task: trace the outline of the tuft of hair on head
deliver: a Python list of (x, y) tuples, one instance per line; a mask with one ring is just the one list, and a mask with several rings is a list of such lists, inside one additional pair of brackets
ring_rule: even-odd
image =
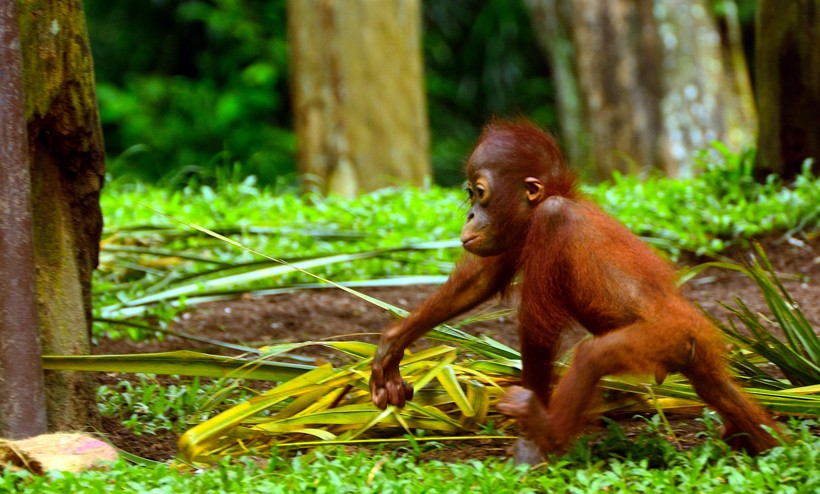
[(526, 118), (504, 119), (494, 117), (485, 125), (473, 151), (483, 144), (491, 146), (493, 154), (497, 157), (495, 161), (503, 164), (505, 174), (534, 176), (543, 182), (548, 196), (554, 195), (572, 198), (576, 196), (577, 180), (576, 174), (568, 168), (556, 138), (535, 123)]
[(542, 181), (548, 195), (576, 197), (577, 175), (567, 167), (563, 154), (556, 138), (531, 120), (522, 117), (513, 119), (492, 118), (484, 127), (475, 145), (474, 151), (481, 145), (489, 146), (488, 152), (494, 156), (494, 161), (503, 164), (505, 175), (522, 176), (532, 176)]

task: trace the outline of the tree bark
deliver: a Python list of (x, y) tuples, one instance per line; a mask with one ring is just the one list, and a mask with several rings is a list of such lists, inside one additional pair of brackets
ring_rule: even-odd
[(289, 0), (288, 5), (288, 24), (295, 126), (299, 143), (299, 170), (304, 176), (307, 190), (318, 186), (322, 192), (349, 196), (395, 184), (423, 185), (431, 174), (428, 155), (429, 141), (422, 73), (420, 14), (420, 0), (350, 0), (343, 2), (324, 0)]
[[(18, 0), (24, 83), (26, 90), (26, 115), (32, 183), (37, 295), (43, 352), (47, 354), (87, 354), (90, 348), (91, 308), (91, 275), (97, 263), (102, 223), (99, 196), (104, 180), (104, 149), (97, 107), (93, 68), (81, 0)], [(93, 424), (96, 417), (94, 390), (86, 376), (76, 372), (50, 371), (45, 374), (49, 428), (53, 430), (73, 430)]]
[(47, 427), (39, 329), (36, 300), (34, 256), (32, 234), (31, 188), (26, 128), (18, 20), (15, 2), (1, 2), (0, 7), (0, 106), (0, 180), (0, 275), (0, 437), (19, 439), (46, 433)]
[(737, 148), (750, 143), (754, 122), (754, 110), (740, 94), (745, 88), (736, 82), (745, 75), (733, 75), (733, 65), (723, 60), (719, 32), (704, 0), (612, 0), (603, 2), (595, 0), (526, 0), (542, 47), (547, 53), (556, 76), (562, 139), (573, 162), (595, 178), (606, 178), (615, 170), (627, 172), (655, 166), (670, 175), (686, 175), (692, 172), (693, 157), (714, 140), (724, 141)]
[(775, 0), (760, 0), (756, 24), (756, 68), (757, 100), (760, 117), (758, 140), (758, 169), (764, 172), (777, 173), (792, 177), (800, 172), (803, 162), (808, 158), (814, 158), (813, 171), (820, 174), (820, 75), (820, 0), (793, 0), (786, 2)]

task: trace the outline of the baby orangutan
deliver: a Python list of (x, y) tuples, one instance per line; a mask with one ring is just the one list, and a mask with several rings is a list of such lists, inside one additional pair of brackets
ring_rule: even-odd
[[(435, 326), (469, 310), (507, 288), (516, 274), (520, 273), (519, 329), (523, 366), (522, 387), (512, 387), (497, 405), (500, 411), (519, 420), (525, 434), (535, 442), (519, 441), (515, 448), (518, 461), (530, 462), (544, 453), (564, 450), (582, 430), (596, 386), (603, 376), (619, 374), (653, 375), (660, 384), (669, 373), (680, 372), (688, 378), (699, 396), (722, 416), (725, 426), (723, 437), (733, 446), (755, 454), (780, 444), (762, 425), (775, 429), (773, 420), (741, 391), (727, 370), (723, 356), (724, 343), (717, 329), (677, 291), (673, 269), (632, 233), (576, 192), (576, 177), (567, 169), (555, 139), (528, 121), (493, 121), (486, 126), (466, 165), (470, 206), (461, 236), (466, 255), (440, 290), (405, 319), (396, 322), (384, 330), (372, 365), (371, 390), (373, 402), (382, 409), (391, 404), (401, 407), (413, 396), (413, 388), (402, 379), (398, 368), (406, 347)], [(574, 324), (580, 324), (594, 336), (577, 345), (573, 361), (564, 377), (552, 388), (552, 374), (560, 333)]]

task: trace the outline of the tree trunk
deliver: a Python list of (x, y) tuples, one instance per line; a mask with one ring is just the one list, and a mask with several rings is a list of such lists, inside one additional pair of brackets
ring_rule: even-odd
[(318, 186), (321, 191), (349, 196), (395, 184), (423, 185), (431, 174), (428, 154), (429, 140), (423, 89), (419, 0), (349, 0), (342, 2), (323, 0), (289, 0), (288, 5), (288, 23), (295, 125), (299, 144), (299, 171), (304, 174), (307, 189)]
[[(99, 196), (104, 179), (104, 149), (97, 107), (93, 69), (81, 0), (18, 0), (29, 147), (29, 159), (31, 166), (37, 295), (43, 352), (47, 354), (89, 354), (91, 315), (91, 275), (97, 263), (102, 223)], [(87, 377), (80, 373), (50, 371), (45, 375), (49, 426), (53, 430), (73, 430), (92, 424), (96, 416), (94, 389)]]
[(813, 171), (820, 174), (820, 73), (820, 0), (793, 0), (786, 2), (775, 0), (760, 0), (756, 25), (756, 69), (757, 99), (760, 116), (760, 125), (758, 139), (758, 167), (761, 171), (781, 173), (790, 178), (800, 172), (803, 162), (808, 158), (814, 158)]
[(526, 0), (541, 45), (548, 55), (556, 78), (563, 141), (573, 162), (596, 178), (606, 178), (615, 170), (626, 172), (645, 167), (658, 167), (670, 175), (691, 174), (694, 155), (715, 140), (724, 141), (737, 148), (750, 142), (754, 123), (754, 110), (741, 93), (749, 87), (738, 83), (746, 74), (733, 74), (734, 65), (723, 60), (719, 32), (704, 0), (612, 0), (603, 2), (596, 0)]
[(1, 2), (0, 7), (0, 113), (0, 195), (0, 437), (19, 439), (46, 433), (47, 429), (39, 328), (36, 302), (35, 271), (32, 233), (31, 188), (19, 32), (16, 2)]

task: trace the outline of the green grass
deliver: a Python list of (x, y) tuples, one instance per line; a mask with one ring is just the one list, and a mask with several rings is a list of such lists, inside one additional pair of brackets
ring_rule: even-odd
[(810, 434), (810, 422), (794, 423), (790, 446), (773, 450), (757, 458), (729, 452), (718, 439), (709, 438), (691, 450), (679, 452), (659, 436), (646, 436), (637, 441), (611, 432), (600, 448), (578, 447), (565, 456), (551, 459), (551, 463), (527, 470), (498, 459), (455, 462), (425, 461), (423, 450), (343, 453), (339, 448), (316, 454), (309, 462), (305, 457), (275, 457), (268, 462), (249, 457), (235, 461), (225, 461), (213, 468), (195, 472), (186, 472), (164, 464), (136, 467), (123, 461), (116, 462), (111, 470), (75, 474), (54, 472), (41, 478), (7, 472), (0, 479), (0, 492), (54, 493), (137, 492), (143, 493), (222, 492), (266, 493), (288, 492), (355, 493), (448, 493), (471, 492), (504, 493), (549, 492), (650, 492), (654, 493), (723, 492), (782, 492), (811, 493), (820, 489), (820, 437)]
[(663, 177), (640, 178), (633, 176), (615, 176), (614, 183), (603, 183), (589, 190), (593, 198), (609, 212), (628, 226), (634, 233), (652, 238), (655, 245), (675, 256), (683, 250), (700, 254), (715, 254), (734, 244), (745, 244), (748, 239), (772, 233), (817, 231), (820, 220), (820, 178), (812, 176), (807, 165), (791, 186), (786, 187), (778, 177), (771, 176), (761, 184), (752, 178), (748, 162), (754, 157), (727, 155), (723, 164), (705, 164), (703, 174), (688, 180), (673, 180)]
[(217, 405), (234, 405), (250, 397), (250, 393), (236, 386), (236, 380), (218, 380), (202, 383), (198, 377), (170, 383), (162, 383), (153, 375), (137, 374), (134, 381), (122, 379), (113, 385), (102, 385), (97, 390), (97, 409), (101, 416), (117, 418), (125, 428), (137, 435), (147, 434), (154, 435), (167, 431), (181, 433), (200, 421), (205, 420)]
[[(152, 305), (152, 316), (165, 323), (178, 312), (167, 304), (184, 305), (188, 296), (207, 293), (231, 296), (251, 289), (262, 290), (313, 282), (310, 277), (291, 271), (272, 276), (246, 276), (239, 282), (213, 290), (213, 279), (262, 269), (261, 258), (206, 235), (171, 218), (210, 228), (266, 255), (293, 262), (337, 254), (369, 254), (355, 261), (328, 263), (310, 269), (313, 273), (340, 282), (420, 275), (447, 276), (461, 252), (456, 241), (448, 248), (420, 250), (402, 248), (424, 242), (458, 239), (466, 208), (464, 191), (434, 187), (425, 191), (408, 188), (387, 189), (348, 200), (335, 197), (300, 196), (291, 188), (280, 186), (261, 187), (252, 177), (242, 181), (224, 178), (216, 188), (205, 186), (171, 190), (145, 185), (113, 182), (107, 186), (101, 199), (107, 225), (95, 287), (97, 317), (130, 317), (137, 312), (116, 312), (124, 302), (138, 300), (145, 295), (162, 295)], [(726, 154), (721, 163), (704, 165), (705, 171), (695, 179), (677, 180), (657, 177), (637, 178), (616, 176), (613, 182), (583, 188), (590, 198), (675, 260), (682, 251), (716, 255), (731, 244), (746, 243), (749, 238), (771, 234), (815, 232), (820, 228), (820, 180), (807, 170), (788, 188), (772, 177), (764, 183), (752, 181), (749, 164), (752, 157)], [(151, 333), (107, 327), (110, 336), (130, 335), (141, 338)], [(181, 292), (162, 291), (185, 284)], [(384, 249), (400, 249), (375, 255), (368, 255)]]

